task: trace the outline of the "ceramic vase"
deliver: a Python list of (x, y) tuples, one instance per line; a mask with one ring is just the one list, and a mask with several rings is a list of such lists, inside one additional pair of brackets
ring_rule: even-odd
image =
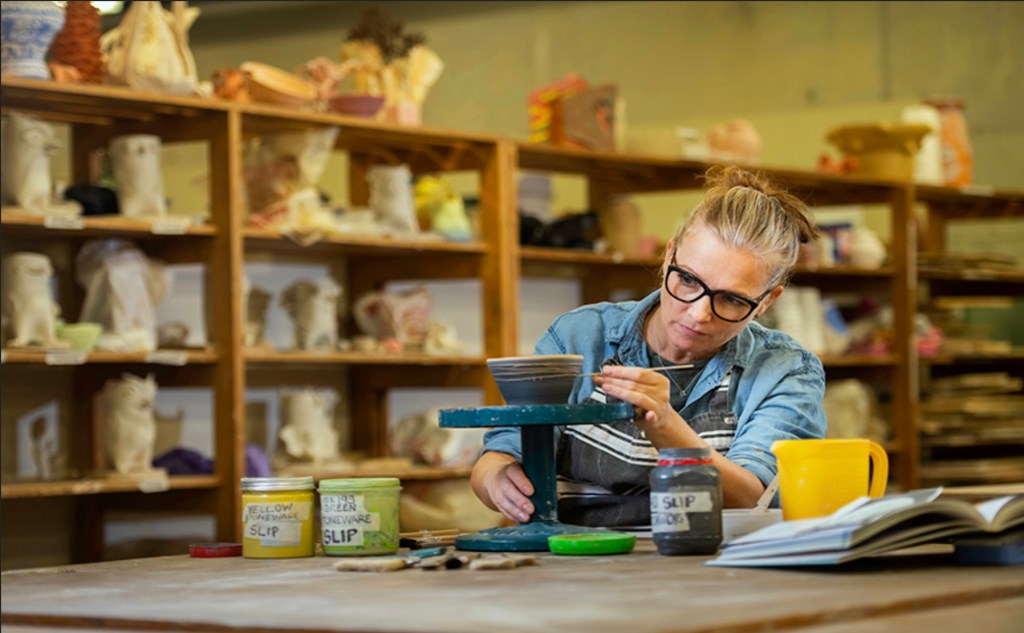
[(280, 304), (294, 324), (295, 349), (311, 351), (316, 350), (336, 350), (338, 342), (338, 305), (342, 292), (341, 286), (330, 277), (314, 280), (301, 280), (297, 281), (284, 290), (281, 297)]
[(50, 172), (51, 158), (59, 147), (52, 126), (35, 117), (13, 112), (8, 115), (3, 134), (2, 198), (5, 205), (14, 205), (32, 214), (43, 215), (51, 205), (52, 191), (52, 181)]
[(2, 44), (0, 44), (0, 71), (3, 75), (39, 79), (50, 79), (51, 75), (46, 65), (46, 56), (53, 39), (63, 26), (65, 18), (64, 9), (52, 2), (12, 1), (3, 1), (0, 5), (2, 12)]
[(118, 201), (121, 215), (128, 217), (161, 217), (166, 215), (166, 202), (164, 195), (161, 167), (161, 139), (154, 135), (139, 134), (120, 136), (111, 140), (109, 149), (117, 189)]

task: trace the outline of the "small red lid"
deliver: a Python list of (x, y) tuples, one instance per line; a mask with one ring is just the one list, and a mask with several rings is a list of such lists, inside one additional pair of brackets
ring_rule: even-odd
[(196, 558), (233, 557), (242, 555), (242, 544), (238, 543), (198, 543), (189, 545), (189, 552), (191, 557)]

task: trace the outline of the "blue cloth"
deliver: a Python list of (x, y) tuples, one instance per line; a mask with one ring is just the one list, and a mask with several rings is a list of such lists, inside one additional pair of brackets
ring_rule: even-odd
[[(730, 369), (730, 407), (736, 418), (736, 434), (724, 456), (753, 473), (767, 486), (777, 472), (776, 460), (769, 447), (777, 440), (825, 437), (826, 419), (823, 404), (826, 374), (818, 357), (801, 346), (790, 336), (752, 321), (707, 363), (689, 394), (680, 415), (686, 420), (708, 413), (709, 398)], [(623, 365), (650, 367), (642, 329), (645, 316), (660, 302), (660, 291), (655, 291), (640, 301), (606, 302), (582, 306), (558, 317), (535, 346), (535, 354), (580, 354), (584, 356), (582, 373), (598, 372), (602, 361), (617, 355)], [(485, 434), (483, 452), (496, 451), (511, 454), (521, 461), (521, 439), (519, 428), (505, 427), (490, 430)], [(569, 403), (581, 403), (594, 391), (593, 380), (589, 377), (578, 381), (569, 399)]]

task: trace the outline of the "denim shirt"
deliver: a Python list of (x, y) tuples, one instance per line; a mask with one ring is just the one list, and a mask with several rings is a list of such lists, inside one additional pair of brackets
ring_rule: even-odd
[[(788, 335), (751, 322), (710, 359), (691, 390), (680, 414), (685, 420), (707, 413), (708, 396), (731, 370), (729, 405), (736, 418), (736, 433), (724, 457), (754, 474), (767, 486), (777, 472), (776, 458), (769, 448), (778, 439), (823, 438), (827, 429), (823, 401), (825, 385), (824, 369), (818, 357), (804, 348)], [(582, 306), (558, 317), (535, 346), (535, 354), (580, 354), (584, 356), (582, 373), (599, 372), (602, 361), (617, 355), (622, 365), (648, 367), (647, 347), (642, 330), (645, 317), (660, 302), (660, 291), (655, 291), (640, 301), (604, 302)], [(521, 439), (519, 428), (503, 427), (490, 430), (485, 435), (483, 452), (496, 451), (510, 454), (521, 460)], [(569, 403), (582, 403), (594, 390), (593, 380), (588, 377), (578, 382), (569, 398)]]

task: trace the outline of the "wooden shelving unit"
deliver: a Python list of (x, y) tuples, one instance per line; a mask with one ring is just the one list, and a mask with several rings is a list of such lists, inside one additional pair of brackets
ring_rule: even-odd
[[(997, 349), (965, 349), (947, 345), (936, 354), (920, 356), (922, 380), (922, 439), (921, 482), (930, 485), (963, 485), (1020, 482), (1024, 477), (1024, 367), (1024, 347), (997, 343)], [(1024, 193), (1001, 191), (980, 187), (961, 189), (919, 187), (916, 198), (925, 205), (927, 222), (923, 249), (932, 260), (941, 255), (955, 256), (945, 265), (931, 263), (920, 270), (922, 309), (942, 300), (970, 305), (973, 298), (980, 298), (983, 304), (991, 301), (1021, 304), (1024, 299), (1024, 268), (1018, 260), (1016, 267), (963, 262), (947, 247), (950, 227), (981, 221), (997, 222), (1024, 218)]]
[[(2, 364), (4, 394), (59, 389), (70, 402), (87, 402), (107, 379), (127, 369), (157, 372), (158, 384), (207, 387), (213, 392), (214, 475), (170, 478), (168, 491), (143, 494), (127, 484), (86, 476), (71, 481), (15, 482), (3, 483), (4, 512), (17, 512), (20, 498), (68, 497), (78, 502), (76, 520), (84, 529), (74, 550), (79, 561), (102, 557), (104, 516), (109, 510), (158, 509), (164, 500), (174, 509), (212, 513), (218, 540), (237, 541), (241, 523), (238, 481), (245, 471), (246, 390), (253, 387), (344, 384), (348, 391), (353, 449), (371, 457), (389, 457), (387, 393), (395, 388), (466, 387), (481, 388), (486, 405), (502, 402), (486, 368), (485, 358), (517, 354), (520, 279), (528, 277), (561, 277), (581, 280), (583, 301), (601, 300), (619, 288), (652, 289), (662, 260), (520, 246), (515, 189), (519, 169), (584, 176), (591, 208), (620, 193), (698, 190), (708, 163), (620, 154), (576, 151), (529, 145), (492, 135), (394, 126), (336, 115), (137, 92), (113, 87), (67, 85), (24, 79), (4, 79), (2, 111), (19, 111), (71, 126), (73, 178), (79, 182), (87, 178), (91, 152), (121, 133), (157, 133), (165, 143), (204, 142), (210, 169), (208, 214), (156, 224), (123, 218), (89, 217), (73, 222), (29, 216), (5, 209), (0, 217), (4, 250), (26, 243), (52, 253), (59, 272), (59, 299), (67, 314), (76, 314), (83, 294), (71, 283), (74, 252), (86, 238), (118, 236), (135, 241), (149, 254), (174, 263), (204, 263), (208, 345), (198, 350), (160, 350), (156, 355), (95, 353), (70, 358), (6, 349)], [(348, 155), (350, 202), (359, 207), (367, 204), (366, 171), (375, 164), (408, 164), (414, 175), (471, 172), (478, 181), (480, 233), (476, 242), (361, 236), (307, 237), (248, 227), (243, 202), (242, 147), (246, 140), (262, 135), (335, 126), (341, 126), (334, 150)], [(244, 348), (242, 282), (248, 262), (325, 264), (344, 289), (346, 302), (394, 281), (471, 280), (480, 285), (481, 353), (464, 355), (313, 353)], [(887, 391), (894, 480), (908, 489), (919, 483), (918, 367), (912, 329), (917, 293), (914, 205), (920, 199), (931, 206), (928, 239), (934, 245), (943, 222), (966, 217), (1019, 216), (1024, 196), (988, 192), (980, 194), (800, 171), (765, 169), (812, 205), (869, 203), (885, 208), (891, 227), (890, 263), (877, 271), (845, 267), (797, 270), (795, 280), (830, 290), (872, 288), (893, 306), (896, 347), (888, 355), (824, 357), (828, 373), (869, 377)], [(71, 406), (64, 422), (74, 429), (79, 472), (92, 472), (95, 451), (89, 407)], [(466, 478), (469, 469), (418, 467), (355, 472), (353, 476), (397, 476), (405, 480)], [(1013, 273), (982, 280), (923, 271), (927, 282), (984, 284), (991, 290), (1020, 292), (1024, 275)], [(931, 358), (931, 365), (956, 364), (960, 359)], [(3, 425), (11, 425), (5, 405)]]

